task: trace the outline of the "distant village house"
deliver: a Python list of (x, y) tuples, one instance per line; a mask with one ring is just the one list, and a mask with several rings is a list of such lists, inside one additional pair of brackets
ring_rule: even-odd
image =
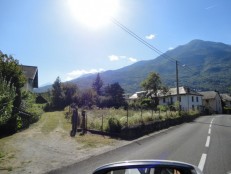
[(214, 91), (206, 91), (204, 92), (200, 92), (201, 95), (203, 95), (202, 100), (202, 102), (206, 112), (209, 114), (222, 114), (222, 105), (221, 98), (218, 92)]
[[(179, 98), (180, 110), (184, 111), (197, 110), (201, 111), (202, 109), (202, 95), (195, 91), (190, 89), (190, 88), (182, 86), (183, 87), (179, 87)], [(164, 95), (163, 94), (159, 96), (159, 104), (162, 105), (172, 105), (177, 102), (177, 88), (170, 88), (168, 92)]]
[[(202, 109), (202, 95), (199, 93), (189, 89), (188, 87), (179, 87), (179, 93), (180, 109), (184, 111), (197, 110), (201, 111)], [(166, 105), (170, 106), (177, 102), (177, 89), (175, 88), (170, 88), (168, 92), (165, 94), (164, 94), (160, 92), (158, 94), (159, 101), (159, 105)], [(141, 92), (137, 92), (130, 97), (129, 99), (132, 100), (137, 100), (137, 99), (142, 97), (145, 95), (146, 91), (139, 91)]]

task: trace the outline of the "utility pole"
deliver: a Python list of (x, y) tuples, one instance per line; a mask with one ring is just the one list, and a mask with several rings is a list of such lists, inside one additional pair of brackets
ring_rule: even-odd
[(178, 61), (176, 61), (176, 81), (177, 95), (177, 101), (179, 105), (179, 116), (180, 114), (180, 102), (179, 89), (179, 84), (178, 71)]

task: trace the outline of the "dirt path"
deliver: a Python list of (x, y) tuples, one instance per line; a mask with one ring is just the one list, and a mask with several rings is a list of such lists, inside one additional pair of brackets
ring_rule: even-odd
[(59, 119), (58, 123), (55, 128), (55, 129), (48, 133), (43, 133), (43, 127), (47, 120), (45, 119), (39, 123), (34, 125), (30, 128), (26, 130), (6, 138), (0, 139), (0, 146), (5, 154), (0, 160), (0, 173), (44, 173), (49, 171), (53, 169), (60, 168), (77, 162), (87, 158), (93, 155), (96, 155), (110, 150), (128, 143), (125, 141), (121, 141), (102, 136), (92, 135), (88, 134), (84, 136), (77, 135), (75, 138), (71, 138), (68, 131), (64, 129), (63, 120)]

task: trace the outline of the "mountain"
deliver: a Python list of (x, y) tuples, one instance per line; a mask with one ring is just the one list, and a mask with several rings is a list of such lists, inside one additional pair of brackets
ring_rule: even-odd
[[(131, 65), (117, 70), (113, 70), (107, 71), (100, 73), (100, 76), (103, 81), (105, 85), (117, 82), (124, 88), (126, 92), (131, 93), (136, 91), (141, 90), (140, 83), (146, 78), (149, 73), (153, 71), (159, 73), (164, 84), (169, 87), (174, 87), (176, 79), (176, 60), (178, 61), (179, 73), (179, 85), (184, 86), (188, 86), (195, 89), (202, 90), (217, 90), (221, 92), (226, 92), (231, 85), (231, 45), (215, 42), (198, 40), (194, 40), (184, 45), (178, 46), (176, 49), (170, 50), (158, 57), (152, 60), (140, 61), (135, 63)], [(81, 77), (71, 81), (75, 83), (81, 88), (91, 87), (93, 81), (96, 77), (96, 75), (90, 75), (86, 77)]]
[(34, 88), (33, 91), (36, 93), (41, 93), (49, 91), (52, 87), (52, 84), (49, 84), (42, 86), (38, 88)]

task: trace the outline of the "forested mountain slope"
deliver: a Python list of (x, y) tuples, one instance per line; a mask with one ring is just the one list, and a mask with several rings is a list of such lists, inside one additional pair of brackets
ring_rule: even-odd
[[(170, 87), (174, 87), (176, 79), (176, 59), (179, 64), (179, 77), (180, 85), (187, 86), (195, 89), (202, 90), (218, 90), (221, 92), (227, 92), (229, 87), (231, 86), (231, 46), (223, 43), (212, 42), (208, 41), (194, 40), (186, 44), (177, 47), (177, 48), (168, 51), (162, 55), (152, 60), (140, 61), (135, 63), (131, 65), (117, 70), (113, 70), (107, 71), (100, 73), (100, 78), (104, 81), (104, 85), (110, 84), (115, 82), (119, 82), (126, 92), (131, 93), (136, 91), (141, 90), (140, 84), (147, 76), (150, 72), (154, 71), (159, 73), (164, 84)], [(84, 88), (91, 87), (93, 80), (97, 77), (94, 73), (93, 75), (89, 75), (72, 80), (72, 82), (76, 83), (80, 88)]]

